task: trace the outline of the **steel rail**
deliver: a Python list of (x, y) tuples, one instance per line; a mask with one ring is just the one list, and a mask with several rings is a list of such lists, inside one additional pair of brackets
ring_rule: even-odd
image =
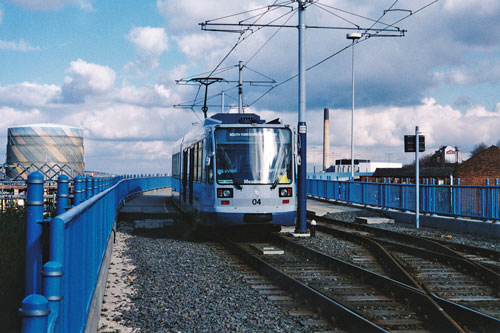
[[(331, 228), (321, 225), (317, 225), (315, 230), (335, 236), (344, 238), (354, 242), (362, 244), (375, 253), (379, 261), (385, 263), (385, 267), (389, 269), (392, 277), (404, 283), (407, 275), (407, 280), (411, 286), (422, 289), (431, 297), (456, 321), (463, 325), (480, 331), (484, 330), (489, 331), (500, 331), (500, 320), (485, 314), (456, 303), (447, 300), (437, 295), (422, 282), (417, 282), (411, 275), (407, 273), (402, 264), (395, 258), (379, 243), (379, 240), (374, 240), (364, 236), (336, 229)], [(425, 257), (432, 260), (438, 258), (443, 261), (453, 261), (458, 265), (463, 264), (462, 259), (444, 254), (438, 253), (387, 241), (380, 241), (382, 244), (393, 246), (411, 251), (413, 255)], [(376, 244), (384, 249), (384, 251), (376, 250), (378, 248), (372, 244)], [(378, 256), (389, 256), (389, 258), (378, 258)], [(398, 273), (398, 269), (403, 270)]]
[(356, 276), (363, 278), (371, 284), (381, 289), (394, 294), (394, 297), (408, 302), (418, 312), (422, 313), (429, 323), (432, 323), (434, 329), (450, 332), (455, 331), (463, 332), (462, 328), (424, 291), (398, 281), (335, 258), (282, 237), (276, 236), (275, 240), (289, 248), (294, 249), (316, 261), (322, 262), (329, 267), (336, 270), (342, 270), (350, 272), (355, 272)]
[[(499, 274), (500, 274), (500, 252), (492, 249), (488, 249), (464, 244), (454, 243), (449, 241), (439, 240), (433, 240), (438, 243), (454, 250), (458, 252), (463, 256), (467, 258), (472, 261), (476, 262), (482, 265)], [(496, 264), (485, 262), (483, 260), (490, 260), (496, 262)], [(483, 258), (471, 258), (466, 255), (478, 256)]]
[(301, 282), (297, 280), (266, 262), (255, 255), (250, 253), (234, 242), (227, 240), (222, 240), (223, 244), (254, 267), (261, 273), (265, 275), (271, 280), (278, 284), (284, 289), (290, 293), (298, 297), (310, 305), (314, 303), (314, 307), (318, 309), (325, 318), (334, 318), (336, 322), (350, 330), (354, 331), (373, 332), (387, 332), (387, 331), (371, 322), (350, 309)]
[[(401, 302), (408, 303), (413, 310), (420, 313), (427, 326), (436, 329), (448, 331), (463, 331), (458, 324), (451, 319), (425, 292), (397, 281), (345, 262), (331, 257), (278, 236), (272, 236), (268, 240), (281, 246), (305, 256), (315, 262), (319, 262), (329, 268), (346, 273), (353, 273), (363, 279), (368, 284), (384, 290), (386, 294), (390, 294)], [(248, 252), (241, 246), (231, 241), (229, 246), (253, 264), (258, 270), (267, 275), (278, 283), (285, 281), (286, 287), (291, 293), (298, 295), (315, 307), (320, 307), (323, 315), (328, 318), (335, 317), (335, 320), (349, 330), (385, 330), (371, 322), (362, 315), (321, 292), (313, 287), (297, 280), (256, 256)], [(365, 328), (351, 325), (366, 325), (370, 325)]]
[(368, 232), (385, 237), (389, 237), (393, 239), (404, 241), (439, 254), (440, 256), (444, 254), (448, 256), (457, 258), (455, 262), (459, 261), (467, 267), (481, 272), (485, 280), (483, 280), (489, 284), (495, 284), (494, 288), (499, 289), (500, 274), (496, 271), (479, 262), (470, 259), (465, 257), (461, 254), (447, 246), (434, 240), (422, 237), (400, 233), (395, 231), (388, 230), (336, 220), (326, 217), (320, 217), (313, 215), (316, 220), (321, 221), (351, 229), (353, 229)]

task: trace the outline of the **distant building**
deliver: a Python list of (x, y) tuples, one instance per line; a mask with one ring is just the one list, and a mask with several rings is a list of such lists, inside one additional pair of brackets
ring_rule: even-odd
[[(404, 168), (393, 169), (383, 168), (379, 168), (370, 176), (363, 179), (364, 181), (375, 182), (384, 182), (384, 179), (393, 183), (415, 183), (415, 167), (406, 167)], [(445, 184), (451, 184), (453, 181), (454, 167), (419, 167), (420, 183), (425, 183), (428, 179), (428, 182), (442, 185)]]
[(436, 150), (434, 154), (431, 158), (431, 161), (433, 165), (434, 165), (456, 164), (461, 163), (461, 153), (458, 148), (459, 147), (447, 146), (441, 146), (440, 149)]
[[(307, 176), (308, 179), (328, 180), (349, 180), (351, 177), (351, 159), (341, 159), (335, 161), (335, 165), (330, 166), (325, 172), (315, 173), (309, 173)], [(369, 160), (354, 159), (354, 175), (355, 179), (363, 179), (372, 175), (377, 168), (401, 168), (403, 163), (377, 162), (372, 162)]]
[[(438, 184), (457, 184), (457, 179), (460, 179), (461, 185), (485, 185), (488, 178), (491, 186), (495, 184), (495, 179), (500, 177), (500, 148), (496, 146), (492, 146), (459, 165), (453, 162), (438, 166), (420, 166), (420, 183), (428, 182)], [(366, 177), (362, 177), (362, 181), (379, 182), (383, 182), (385, 179), (394, 183), (399, 183), (408, 181), (415, 184), (415, 166), (396, 169), (379, 168), (371, 175)], [(459, 154), (458, 150), (448, 149), (444, 146), (439, 151), (446, 153), (448, 151), (454, 151), (456, 154), (454, 158)]]
[[(369, 160), (354, 159), (354, 172), (359, 173), (372, 173), (378, 168), (401, 168), (403, 163), (381, 162), (372, 162)], [(326, 172), (343, 173), (351, 173), (351, 159), (341, 159), (335, 161), (335, 165), (333, 165), (326, 170)]]
[(461, 185), (486, 185), (486, 179), (490, 179), (490, 185), (495, 184), (495, 178), (500, 178), (500, 148), (494, 145), (490, 146), (490, 147), (457, 166), (455, 172), (455, 178), (460, 178)]

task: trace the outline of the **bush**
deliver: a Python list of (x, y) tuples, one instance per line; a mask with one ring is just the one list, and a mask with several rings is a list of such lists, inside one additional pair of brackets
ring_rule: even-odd
[(17, 310), (20, 306), (24, 295), (25, 257), (25, 214), (24, 210), (15, 209), (9, 209), (4, 213), (0, 213), (0, 297), (0, 331), (18, 331), (20, 322)]

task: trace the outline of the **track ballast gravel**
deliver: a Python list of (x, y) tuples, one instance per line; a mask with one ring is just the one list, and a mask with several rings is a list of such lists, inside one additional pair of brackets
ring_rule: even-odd
[(160, 232), (156, 231), (140, 234), (133, 232), (130, 225), (120, 222), (117, 233), (99, 328), (99, 332), (170, 332), (271, 331), (294, 332), (311, 330), (302, 325), (298, 319), (289, 315), (286, 307), (280, 306), (261, 296), (245, 282), (242, 275), (206, 243), (190, 239), (183, 240), (181, 235), (169, 235), (168, 231)]

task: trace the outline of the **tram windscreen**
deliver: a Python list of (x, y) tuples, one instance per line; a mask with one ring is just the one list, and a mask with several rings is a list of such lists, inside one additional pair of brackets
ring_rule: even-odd
[(217, 181), (220, 184), (233, 184), (237, 186), (249, 184), (270, 184), (275, 186), (278, 184), (287, 184), (291, 183), (293, 175), (292, 160), (292, 139), (291, 130), (284, 128), (219, 128), (215, 130)]

